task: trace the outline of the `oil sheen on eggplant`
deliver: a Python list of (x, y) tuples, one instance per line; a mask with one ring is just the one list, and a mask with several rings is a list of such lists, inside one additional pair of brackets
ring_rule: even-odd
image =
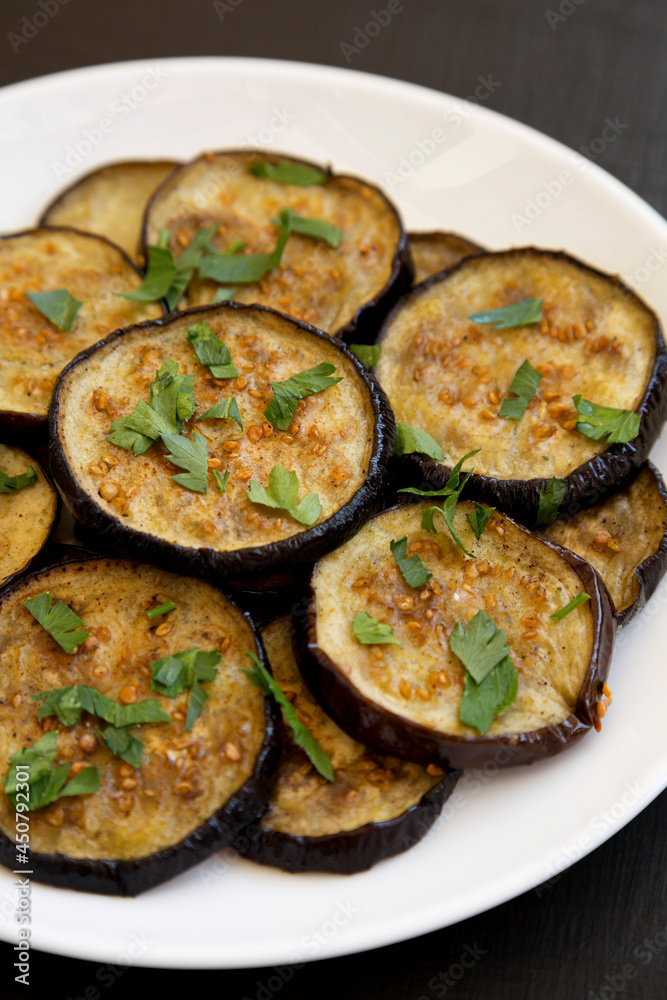
[[(379, 508), (387, 464), (394, 447), (393, 414), (373, 377), (347, 348), (324, 334), (266, 308), (231, 304), (183, 312), (163, 321), (134, 327), (81, 356), (61, 378), (51, 418), (51, 458), (54, 475), (73, 514), (99, 543), (118, 547), (127, 554), (172, 566), (176, 559), (181, 570), (234, 581), (234, 586), (275, 587), (280, 581), (266, 578), (275, 572), (297, 572), (351, 533)], [(231, 420), (190, 421), (190, 425), (208, 439), (208, 456), (231, 474), (223, 496), (209, 472), (206, 494), (192, 492), (170, 478), (178, 470), (165, 460), (166, 447), (159, 442), (139, 457), (106, 441), (112, 422), (146, 397), (157, 370), (169, 358), (178, 362), (180, 371), (194, 374), (198, 417), (222, 397), (236, 396), (242, 417), (243, 431)], [(274, 393), (268, 383), (285, 379), (325, 361), (335, 365), (339, 383), (302, 401), (288, 432), (269, 425), (263, 413)], [(285, 512), (262, 506), (246, 498), (251, 479), (267, 487), (270, 470), (278, 464), (297, 473), (300, 499), (311, 492), (319, 494), (323, 514), (310, 529)], [(237, 379), (216, 380), (197, 359), (186, 333), (197, 322), (205, 322), (225, 342), (240, 373)]]
[(415, 270), (414, 284), (417, 284), (442, 271), (451, 268), (465, 257), (484, 251), (484, 248), (466, 238), (454, 233), (442, 231), (431, 232), (408, 232), (409, 244)]
[[(58, 729), (58, 763), (97, 765), (101, 780), (99, 792), (62, 799), (30, 813), (30, 847), (35, 879), (66, 887), (113, 894), (134, 895), (171, 877), (224, 846), (240, 827), (257, 820), (266, 807), (278, 756), (279, 736), (274, 708), (243, 674), (247, 652), (263, 656), (250, 622), (221, 593), (208, 584), (129, 562), (95, 559), (50, 568), (25, 578), (0, 600), (0, 646), (3, 668), (0, 678), (0, 758), (3, 782), (10, 756), (22, 746), (34, 744), (48, 729)], [(78, 724), (66, 728), (53, 717), (38, 722), (38, 707), (29, 697), (47, 689), (78, 684), (91, 685), (116, 701), (126, 704), (130, 687), (137, 701), (155, 698), (174, 721), (141, 725), (131, 731), (145, 743), (141, 766), (136, 769), (112, 754), (95, 731), (100, 722), (84, 712)], [(204, 685), (209, 697), (189, 734), (184, 731), (188, 691), (172, 699), (151, 691), (151, 661), (192, 647), (223, 652), (216, 678)], [(45, 591), (63, 601), (82, 618), (91, 637), (72, 654), (66, 653), (32, 617), (22, 602)], [(0, 789), (0, 861), (13, 868), (15, 812), (9, 797)], [(145, 612), (166, 600), (177, 605), (168, 615), (149, 620)]]
[(89, 173), (62, 192), (45, 210), (40, 220), (40, 226), (67, 226), (106, 237), (120, 247), (135, 260), (141, 249), (142, 222), (147, 202), (156, 189), (179, 163), (173, 161), (129, 161), (108, 164)]
[(291, 871), (326, 871), (345, 874), (367, 869), (379, 861), (408, 849), (424, 836), (436, 820), (445, 801), (455, 785), (458, 775), (431, 765), (430, 770), (387, 754), (377, 753), (348, 736), (323, 711), (305, 685), (293, 656), (291, 619), (284, 616), (263, 628), (262, 637), (275, 679), (289, 699), (300, 721), (308, 727), (332, 762), (336, 779), (333, 784), (317, 773), (302, 750), (294, 744), (291, 728), (284, 726), (282, 755), (270, 808), (254, 830), (246, 832), (238, 842), (240, 852), (252, 860)]
[[(307, 627), (301, 635), (303, 658), (299, 663), (310, 687), (344, 729), (371, 746), (396, 753), (408, 759), (454, 767), (476, 767), (493, 760), (504, 765), (528, 763), (564, 751), (600, 721), (598, 715), (613, 646), (615, 626), (610, 598), (593, 569), (577, 556), (541, 541), (505, 516), (495, 514), (478, 541), (464, 516), (475, 508), (463, 500), (456, 507), (453, 525), (473, 557), (468, 557), (456, 545), (437, 513), (435, 536), (419, 527), (426, 503), (404, 504), (379, 514), (349, 542), (317, 563), (311, 579), (312, 597)], [(481, 608), (504, 630), (518, 674), (518, 699), (481, 735), (458, 720), (465, 669), (448, 645), (456, 620), (465, 625)], [(408, 554), (418, 553), (433, 577), (421, 590), (408, 588), (391, 554), (389, 541), (408, 538)], [(363, 611), (390, 625), (402, 645), (362, 645), (353, 635), (352, 620)], [(591, 598), (556, 624), (548, 617), (583, 591)]]
[[(321, 219), (343, 230), (341, 245), (335, 249), (313, 238), (291, 235), (279, 265), (258, 283), (237, 286), (234, 296), (236, 302), (266, 304), (337, 336), (372, 341), (385, 314), (411, 282), (413, 274), (407, 239), (397, 210), (380, 190), (364, 180), (328, 172), (324, 183), (300, 186), (254, 176), (248, 169), (257, 162), (286, 162), (303, 165), (305, 161), (264, 151), (235, 150), (204, 154), (176, 171), (162, 184), (149, 204), (145, 221), (145, 245), (156, 245), (161, 229), (171, 231), (170, 246), (176, 254), (202, 228), (219, 222), (219, 229), (210, 244), (221, 253), (236, 240), (244, 240), (246, 253), (270, 253), (274, 248), (278, 231), (271, 221), (287, 206), (304, 217)], [(190, 306), (210, 303), (217, 286), (211, 281), (193, 281), (186, 297)]]
[(619, 625), (625, 625), (649, 600), (667, 569), (667, 490), (660, 474), (652, 463), (648, 461), (632, 484), (596, 506), (569, 518), (560, 519), (537, 531), (542, 537), (574, 552), (589, 562), (603, 578), (613, 600)]
[[(158, 304), (135, 302), (123, 298), (122, 293), (134, 291), (141, 285), (141, 277), (136, 267), (117, 246), (100, 237), (64, 228), (42, 228), (0, 238), (0, 370), (0, 427), (5, 433), (46, 430), (48, 409), (54, 385), (63, 367), (82, 350), (108, 336), (113, 330), (161, 315), (163, 311)], [(70, 332), (59, 329), (38, 310), (25, 293), (52, 291), (63, 288), (83, 303)]]
[[(562, 253), (527, 248), (469, 257), (446, 274), (427, 281), (401, 300), (381, 330), (382, 355), (375, 369), (399, 422), (419, 426), (443, 445), (443, 463), (408, 455), (403, 463), (406, 479), (421, 479), (436, 489), (445, 484), (448, 470), (465, 452), (481, 450), (464, 468), (476, 467), (466, 494), (498, 506), (526, 524), (534, 524), (540, 491), (554, 475), (568, 484), (562, 510), (587, 508), (631, 481), (646, 458), (667, 416), (667, 356), (660, 323), (654, 313), (616, 278), (605, 275)], [(607, 445), (605, 440), (594, 441), (576, 430), (576, 412), (571, 398), (576, 394), (601, 405), (640, 412), (639, 435), (631, 443)], [(515, 303), (532, 297), (544, 299), (542, 323), (504, 330), (474, 323), (468, 318), (474, 313)], [(519, 367), (527, 359), (543, 376), (532, 403), (519, 421), (499, 417), (499, 408)]]
[(53, 529), (58, 511), (58, 495), (46, 478), (38, 462), (22, 450), (0, 443), (0, 470), (12, 477), (26, 473), (31, 466), (38, 477), (35, 482), (13, 493), (0, 493), (0, 589), (9, 584), (13, 578), (29, 569), (48, 541)]

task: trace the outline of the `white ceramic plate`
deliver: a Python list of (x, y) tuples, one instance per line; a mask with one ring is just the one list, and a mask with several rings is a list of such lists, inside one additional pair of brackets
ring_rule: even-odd
[[(667, 282), (661, 270), (667, 257), (667, 223), (623, 185), (551, 139), (481, 107), (405, 83), (339, 69), (252, 59), (201, 58), (118, 64), (74, 71), (19, 84), (0, 92), (0, 227), (5, 231), (27, 228), (59, 189), (98, 165), (120, 158), (188, 158), (205, 149), (257, 145), (302, 155), (372, 179), (392, 193), (411, 229), (451, 228), (493, 248), (526, 243), (566, 249), (601, 268), (621, 273), (663, 316), (667, 316)], [(666, 627), (659, 614), (667, 599), (666, 586), (618, 642), (610, 678), (615, 698), (600, 736), (592, 734), (572, 751), (533, 768), (465, 775), (432, 833), (416, 849), (353, 877), (290, 875), (221, 855), (136, 899), (115, 899), (32, 884), (32, 945), (43, 950), (87, 959), (162, 967), (219, 968), (280, 965), (355, 952), (399, 941), (461, 920), (503, 902), (551, 878), (621, 829), (667, 785), (667, 744), (664, 727)], [(0, 937), (15, 942), (13, 875), (0, 869)], [(666, 442), (661, 439), (653, 458), (665, 468)]]

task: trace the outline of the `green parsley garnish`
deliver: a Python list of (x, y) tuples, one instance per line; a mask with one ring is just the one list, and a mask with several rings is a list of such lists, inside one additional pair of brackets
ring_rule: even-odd
[(159, 245), (148, 247), (148, 257), (146, 273), (141, 285), (136, 291), (120, 296), (130, 300), (154, 302), (164, 298), (170, 311), (177, 306), (202, 258), (209, 248), (209, 242), (219, 227), (217, 223), (206, 229), (200, 229), (176, 261), (167, 245), (170, 234), (168, 230), (160, 230)]
[(236, 422), (241, 429), (243, 429), (243, 425), (240, 412), (237, 401), (235, 397), (230, 397), (221, 399), (204, 413), (197, 418), (198, 421), (212, 419), (230, 419)]
[(538, 499), (538, 510), (536, 520), (537, 526), (553, 523), (557, 517), (559, 509), (567, 492), (567, 484), (562, 480), (553, 477), (544, 488), (540, 489)]
[(218, 672), (217, 665), (222, 657), (217, 650), (203, 651), (195, 647), (151, 662), (152, 674), (151, 688), (166, 697), (175, 698), (185, 690), (190, 689), (185, 726), (186, 733), (191, 731), (208, 698), (207, 694), (201, 683), (213, 681)]
[(556, 612), (550, 615), (550, 619), (556, 622), (560, 621), (578, 607), (590, 600), (590, 595), (586, 593), (580, 593), (567, 604)]
[(628, 410), (602, 406), (584, 399), (579, 394), (572, 397), (578, 416), (576, 428), (580, 433), (594, 440), (599, 440), (606, 436), (608, 444), (621, 443), (627, 443), (633, 440), (639, 432), (640, 420), (640, 414)]
[(113, 726), (109, 726), (103, 731), (96, 727), (98, 732), (102, 737), (106, 745), (111, 752), (135, 768), (139, 768), (143, 757), (144, 745), (143, 741), (132, 735), (128, 729), (117, 728)]
[(208, 467), (207, 460), (207, 439), (195, 430), (192, 441), (179, 434), (163, 434), (162, 439), (169, 452), (166, 457), (170, 462), (187, 471), (171, 477), (173, 481), (192, 491), (203, 494), (207, 493), (207, 483)]
[(471, 314), (468, 319), (478, 324), (490, 324), (497, 330), (509, 329), (539, 323), (542, 318), (542, 307), (543, 299), (531, 298), (510, 305)]
[(306, 165), (284, 161), (273, 164), (259, 160), (250, 165), (249, 170), (254, 176), (273, 180), (283, 184), (291, 184), (299, 186), (308, 186), (324, 183), (328, 177), (327, 173), (315, 168)]
[(438, 461), (444, 461), (444, 454), (440, 445), (428, 434), (420, 428), (404, 424), (396, 423), (396, 443), (395, 452), (397, 456), (414, 453), (423, 454)]
[(274, 248), (270, 253), (242, 255), (226, 253), (212, 253), (203, 258), (199, 266), (199, 274), (201, 278), (212, 280), (219, 283), (232, 285), (258, 282), (269, 272), (279, 266), (285, 246), (290, 234), (289, 218), (283, 210), (280, 217), (280, 227)]
[[(22, 796), (21, 801), (25, 802), (23, 789), (19, 792), (19, 786), (28, 785), (28, 811), (37, 810), (60, 798), (93, 793), (101, 787), (98, 767), (94, 766), (84, 768), (67, 784), (71, 764), (67, 763), (54, 767), (56, 755), (57, 731), (49, 731), (33, 746), (23, 747), (10, 756), (10, 767), (4, 783), (4, 791), (16, 807), (18, 803), (18, 793)], [(24, 771), (28, 769), (28, 780), (17, 781), (17, 771)]]
[(29, 466), (27, 471), (21, 474), (11, 477), (0, 469), (0, 494), (11, 494), (36, 482), (38, 477), (32, 466)]
[(494, 507), (484, 507), (475, 501), (475, 508), (474, 512), (467, 513), (466, 517), (477, 539), (479, 540), (496, 508)]
[(218, 304), (222, 302), (234, 300), (233, 299), (237, 291), (236, 287), (227, 287), (221, 286), (216, 289), (210, 304)]
[(33, 598), (27, 599), (24, 603), (25, 607), (36, 620), (67, 653), (73, 653), (91, 634), (81, 629), (85, 627), (83, 620), (77, 616), (67, 604), (60, 600), (54, 606), (52, 596), (48, 593), (43, 593)]
[(146, 612), (147, 616), (150, 620), (168, 613), (176, 609), (175, 603), (171, 601), (168, 601), (151, 609)]
[(392, 627), (388, 624), (382, 623), (366, 612), (362, 612), (353, 619), (352, 626), (354, 636), (363, 644), (395, 644), (403, 647), (403, 642), (394, 636)]
[(70, 332), (78, 313), (84, 303), (71, 295), (67, 289), (62, 288), (56, 290), (43, 292), (25, 293), (41, 313), (58, 328), (66, 332)]
[(245, 653), (253, 664), (254, 669), (244, 669), (244, 672), (253, 685), (263, 690), (265, 695), (271, 695), (281, 708), (284, 718), (292, 730), (294, 743), (302, 749), (318, 772), (330, 782), (334, 782), (335, 778), (332, 765), (329, 758), (305, 724), (300, 721), (294, 708), (269, 672), (254, 653)]
[(301, 399), (307, 398), (332, 386), (341, 381), (343, 377), (331, 377), (336, 368), (334, 364), (327, 362), (323, 362), (318, 365), (279, 382), (268, 382), (273, 390), (273, 397), (264, 412), (267, 419), (276, 429), (287, 430), (296, 414), (298, 403)]
[(182, 429), (184, 421), (193, 415), (196, 409), (194, 398), (194, 375), (178, 374), (178, 363), (169, 358), (156, 373), (155, 381), (150, 385), (150, 401), (140, 400), (129, 415), (118, 419), (112, 423), (107, 441), (127, 450), (133, 450), (136, 455), (142, 454), (163, 435), (179, 435)]
[(508, 419), (519, 420), (523, 415), (536, 392), (543, 375), (535, 369), (529, 361), (525, 360), (516, 373), (509, 387), (509, 392), (513, 394), (515, 398), (506, 397), (502, 400), (499, 415)]
[(30, 702), (44, 701), (38, 712), (39, 719), (55, 715), (62, 724), (69, 727), (79, 722), (83, 711), (96, 716), (109, 723), (116, 728), (121, 729), (146, 723), (171, 722), (170, 716), (164, 711), (156, 700), (148, 699), (129, 705), (122, 705), (109, 698), (96, 689), (86, 685), (79, 685), (48, 690), (31, 696)]
[(466, 668), (463, 694), (459, 712), (459, 720), (464, 724), (476, 728), (480, 734), (486, 733), (494, 720), (516, 700), (518, 685), (518, 674), (509, 654), (504, 631), (498, 628), (492, 618), (480, 610), (464, 629), (458, 620), (450, 639), (450, 649), (459, 658)]
[(217, 379), (225, 379), (237, 377), (239, 373), (233, 362), (229, 350), (226, 346), (206, 323), (200, 322), (187, 329), (188, 339), (193, 348), (200, 363), (208, 367), (212, 376)]
[(281, 212), (281, 218), (272, 220), (274, 224), (280, 225), (284, 215), (289, 225), (289, 232), (323, 241), (333, 248), (338, 248), (343, 236), (343, 230), (321, 219), (302, 217), (287, 206)]
[(213, 475), (217, 485), (220, 493), (223, 494), (225, 493), (228, 480), (229, 480), (230, 474), (229, 470), (225, 471), (224, 476), (221, 474), (219, 470), (213, 469)]
[(246, 496), (252, 502), (272, 508), (285, 510), (297, 521), (310, 527), (315, 524), (321, 514), (321, 507), (319, 494), (313, 493), (307, 495), (298, 503), (298, 493), (299, 487), (297, 474), (277, 464), (272, 469), (269, 475), (269, 486), (268, 491), (254, 480), (250, 481)]
[(382, 352), (382, 345), (377, 344), (373, 345), (367, 344), (349, 344), (350, 350), (369, 368), (373, 369), (379, 360)]
[(390, 550), (407, 584), (413, 588), (422, 587), (433, 575), (426, 567), (420, 556), (416, 553), (406, 558), (407, 550), (407, 536), (397, 541), (391, 540), (390, 545)]
[[(443, 516), (453, 540), (462, 550), (466, 555), (471, 556), (471, 552), (466, 548), (455, 530), (453, 525), (454, 511), (463, 490), (474, 469), (466, 473), (462, 479), (462, 463), (478, 453), (481, 449), (476, 449), (462, 457), (453, 468), (449, 475), (445, 486), (439, 490), (431, 491), (425, 491), (415, 488), (404, 488), (398, 491), (426, 497), (437, 496), (446, 498), (441, 508), (436, 506), (429, 507), (424, 510), (422, 515), (421, 528), (431, 533), (436, 533), (434, 522), (434, 515), (437, 511)], [(475, 526), (480, 524), (476, 510), (476, 516), (475, 525), (468, 515), (468, 521), (476, 534)], [(486, 525), (487, 516), (481, 529), (480, 535)]]

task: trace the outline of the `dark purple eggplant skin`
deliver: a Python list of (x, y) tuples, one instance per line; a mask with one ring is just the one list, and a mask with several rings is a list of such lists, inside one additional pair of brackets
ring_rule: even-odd
[(569, 551), (551, 543), (545, 543), (562, 555), (577, 572), (590, 599), (589, 605), (594, 618), (594, 644), (591, 659), (579, 692), (574, 712), (559, 724), (521, 733), (470, 738), (440, 733), (382, 708), (359, 692), (325, 652), (318, 648), (316, 634), (316, 598), (311, 586), (311, 599), (305, 617), (295, 616), (295, 639), (298, 664), (313, 694), (338, 725), (356, 739), (379, 751), (385, 751), (425, 765), (435, 762), (442, 767), (455, 769), (478, 768), (493, 762), (502, 767), (530, 764), (553, 756), (578, 742), (598, 722), (597, 707), (601, 700), (610, 665), (616, 630), (613, 602), (601, 578), (587, 562)]
[[(659, 583), (667, 571), (667, 520), (664, 533), (657, 551), (650, 556), (637, 567), (636, 574), (639, 585), (639, 593), (632, 605), (616, 614), (616, 621), (619, 629), (623, 628), (633, 617), (643, 609), (655, 592)], [(658, 490), (667, 508), (667, 486), (659, 471), (652, 462), (648, 460), (646, 464), (654, 475)]]
[(246, 831), (233, 844), (236, 850), (247, 859), (292, 873), (305, 872), (326, 872), (334, 874), (352, 874), (370, 869), (377, 863), (408, 850), (423, 838), (436, 821), (459, 778), (461, 772), (451, 770), (446, 772), (441, 781), (430, 790), (416, 803), (399, 816), (387, 821), (366, 824), (356, 829), (319, 837), (293, 836), (269, 829), (261, 824)]
[(298, 584), (308, 566), (325, 553), (343, 543), (381, 508), (389, 461), (395, 449), (395, 420), (387, 398), (374, 376), (347, 346), (329, 335), (305, 323), (286, 316), (289, 321), (308, 333), (329, 342), (345, 354), (368, 384), (375, 422), (373, 451), (364, 484), (344, 506), (325, 521), (282, 541), (223, 553), (204, 547), (193, 549), (170, 543), (126, 526), (98, 507), (76, 482), (58, 439), (58, 424), (61, 388), (64, 376), (75, 366), (86, 361), (97, 347), (105, 345), (133, 330), (152, 326), (166, 328), (170, 323), (187, 315), (200, 317), (208, 312), (223, 308), (284, 315), (268, 307), (227, 302), (186, 310), (117, 331), (100, 343), (82, 352), (63, 370), (55, 388), (49, 415), (50, 438), (49, 451), (51, 470), (65, 503), (82, 527), (84, 540), (95, 539), (95, 549), (117, 555), (121, 554), (171, 571), (175, 565), (182, 574), (196, 576), (237, 589), (253, 591), (265, 589), (260, 579), (278, 573), (277, 580), (270, 579), (269, 591), (286, 583)]
[[(575, 264), (585, 275), (589, 273), (609, 279), (627, 296), (639, 302), (655, 316), (656, 353), (653, 370), (640, 403), (635, 411), (641, 415), (638, 434), (630, 443), (614, 444), (574, 470), (565, 479), (567, 490), (560, 510), (570, 517), (594, 505), (631, 484), (659, 436), (667, 417), (667, 347), (660, 322), (654, 311), (618, 278), (604, 273), (562, 251), (550, 251), (529, 247), (495, 253), (496, 257), (530, 253)], [(549, 483), (549, 477), (526, 480), (508, 480), (472, 474), (461, 497), (493, 505), (524, 525), (535, 526), (540, 493)], [(440, 489), (445, 485), (452, 468), (425, 456), (410, 454), (395, 459), (395, 471), (399, 486), (418, 486), (423, 489)], [(452, 268), (429, 278), (401, 299), (386, 320), (376, 341), (380, 345), (395, 313), (407, 303), (411, 297), (465, 265), (466, 258)]]
[[(11, 410), (4, 410), (0, 408), (0, 433), (3, 439), (15, 446), (24, 447), (29, 450), (46, 444), (48, 432), (48, 416), (19, 412)], [(117, 250), (143, 280), (144, 274), (135, 261), (130, 258), (123, 249), (105, 237), (71, 227), (60, 226), (54, 227), (40, 225), (36, 228), (58, 232), (73, 232), (84, 237), (100, 240)], [(27, 235), (36, 230), (30, 229), (0, 236), (0, 240), (6, 240)], [(167, 312), (165, 304), (161, 303), (164, 312)]]
[[(68, 889), (117, 896), (135, 896), (164, 882), (187, 870), (228, 845), (234, 837), (247, 827), (257, 823), (268, 809), (281, 754), (283, 724), (279, 708), (272, 698), (265, 700), (265, 736), (251, 776), (226, 803), (190, 834), (177, 843), (151, 855), (131, 860), (89, 860), (69, 857), (65, 855), (30, 852), (30, 866), (36, 881)], [(16, 843), (0, 831), (0, 864), (12, 870), (16, 857)], [(234, 605), (252, 627), (262, 664), (271, 671), (261, 638), (249, 615)], [(86, 553), (83, 558), (100, 558)]]
[[(414, 266), (409, 246), (408, 236), (398, 209), (382, 190), (365, 179), (346, 174), (335, 174), (338, 178), (359, 182), (378, 191), (397, 221), (401, 233), (392, 262), (391, 274), (385, 285), (376, 296), (360, 306), (348, 323), (330, 334), (348, 343), (373, 343), (384, 319), (400, 298), (414, 284)], [(287, 154), (264, 150), (256, 150), (258, 158), (274, 164), (279, 161), (286, 161), (322, 171), (331, 177), (333, 173), (332, 168)], [(143, 226), (143, 253), (147, 260), (147, 240), (148, 216), (163, 187), (194, 161), (190, 161), (176, 168), (173, 172), (154, 193), (147, 204)], [(213, 150), (213, 155), (224, 154), (229, 155), (249, 153), (247, 149)]]

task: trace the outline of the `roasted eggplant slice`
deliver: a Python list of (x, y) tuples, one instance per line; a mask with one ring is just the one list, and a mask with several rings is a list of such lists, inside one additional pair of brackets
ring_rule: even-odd
[(415, 284), (419, 283), (436, 274), (452, 267), (465, 257), (485, 251), (483, 247), (457, 234), (443, 231), (413, 232), (407, 233), (415, 270)]
[(632, 484), (596, 506), (573, 517), (560, 519), (537, 531), (542, 537), (574, 552), (589, 562), (602, 577), (612, 597), (619, 626), (626, 624), (650, 599), (667, 568), (667, 489), (661, 475), (652, 463), (648, 461)]
[[(0, 239), (0, 429), (5, 435), (46, 431), (48, 409), (55, 382), (62, 368), (80, 351), (107, 336), (112, 330), (160, 315), (163, 311), (157, 304), (131, 301), (122, 297), (124, 293), (135, 291), (141, 283), (140, 273), (121, 250), (103, 238), (65, 228), (41, 228)], [(72, 322), (58, 320), (70, 329), (59, 328), (26, 296), (43, 292), (65, 293), (82, 303)]]
[(423, 838), (435, 822), (459, 775), (432, 765), (428, 769), (387, 754), (375, 753), (348, 736), (328, 717), (309, 692), (299, 672), (292, 649), (290, 618), (281, 618), (261, 630), (274, 677), (291, 702), (300, 721), (306, 725), (330, 759), (334, 769), (335, 783), (317, 774), (303, 751), (294, 744), (290, 728), (284, 727), (282, 755), (270, 808), (254, 831), (247, 831), (238, 843), (241, 853), (252, 860), (293, 872), (320, 871), (347, 874), (368, 869), (381, 860), (403, 852)]
[[(407, 477), (440, 488), (447, 478), (448, 470), (463, 454), (480, 449), (473, 463), (477, 470), (468, 485), (469, 495), (498, 506), (528, 525), (536, 523), (540, 492), (554, 476), (567, 484), (561, 510), (575, 513), (630, 483), (657, 438), (667, 414), (667, 355), (660, 324), (654, 313), (615, 278), (603, 274), (562, 253), (528, 248), (469, 257), (445, 275), (430, 279), (405, 297), (387, 320), (379, 338), (384, 349), (375, 370), (399, 422), (420, 427), (442, 445), (445, 461), (425, 461), (409, 455), (403, 463)], [(578, 416), (572, 397), (579, 396), (600, 406), (635, 412), (640, 417), (638, 432), (629, 442), (612, 444), (586, 436), (577, 428)], [(521, 419), (508, 419), (499, 413), (518, 371), (528, 360), (540, 385)], [(480, 312), (514, 306), (532, 299), (538, 302), (538, 322), (503, 329), (469, 319)]]
[[(17, 576), (29, 570), (49, 540), (57, 519), (59, 505), (57, 493), (47, 480), (39, 464), (31, 456), (16, 448), (0, 443), (0, 589), (6, 586)], [(34, 474), (25, 475), (31, 468)], [(7, 477), (13, 482), (7, 483)]]
[[(162, 230), (170, 230), (169, 246), (176, 257), (202, 227), (220, 226), (209, 244), (222, 253), (240, 240), (245, 244), (244, 254), (271, 253), (275, 248), (278, 230), (273, 222), (283, 208), (290, 208), (303, 218), (321, 220), (342, 230), (340, 245), (336, 248), (319, 239), (291, 234), (279, 265), (254, 284), (239, 284), (234, 291), (235, 302), (266, 304), (338, 336), (349, 337), (357, 342), (374, 340), (383, 317), (412, 280), (412, 266), (406, 235), (396, 208), (375, 186), (356, 178), (332, 173), (304, 161), (267, 152), (227, 151), (205, 154), (175, 171), (160, 187), (149, 204), (145, 221), (145, 245), (157, 245)], [(251, 173), (264, 163), (270, 167), (287, 164), (321, 173), (322, 182), (302, 186)], [(211, 281), (197, 280), (191, 283), (186, 302), (191, 306), (210, 303), (218, 287)]]
[[(100, 559), (69, 563), (26, 577), (0, 600), (0, 758), (3, 768), (0, 795), (0, 862), (16, 868), (16, 811), (4, 783), (9, 770), (9, 758), (25, 746), (33, 746), (49, 731), (57, 731), (55, 765), (70, 764), (69, 780), (85, 766), (98, 770), (98, 790), (59, 799), (29, 810), (31, 877), (59, 886), (111, 894), (134, 895), (182, 872), (227, 844), (240, 828), (257, 821), (266, 808), (279, 755), (280, 725), (274, 706), (245, 677), (246, 654), (263, 655), (249, 619), (211, 585), (129, 562)], [(139, 724), (111, 721), (93, 701), (94, 712), (38, 719), (39, 705), (31, 697), (53, 689), (79, 687), (94, 688), (113, 704), (142, 713), (141, 702), (155, 701), (166, 720)], [(206, 675), (170, 697), (151, 688), (152, 663), (188, 650), (219, 654), (215, 676)], [(58, 629), (42, 627), (25, 604), (46, 592), (81, 618), (88, 637), (70, 654), (61, 647)], [(206, 699), (193, 723), (189, 722), (196, 683)], [(144, 746), (110, 750), (110, 737), (127, 740), (127, 735)], [(171, 601), (176, 608), (150, 620), (146, 612)], [(117, 729), (110, 736), (103, 718)], [(32, 803), (39, 791), (31, 784)]]
[[(419, 527), (427, 503), (401, 505), (379, 514), (346, 544), (317, 563), (311, 581), (312, 599), (305, 628), (299, 632), (303, 652), (299, 662), (307, 683), (340, 726), (366, 744), (423, 763), (436, 762), (444, 767), (478, 767), (492, 761), (504, 765), (526, 764), (562, 752), (598, 724), (616, 628), (610, 598), (593, 569), (576, 555), (543, 542), (507, 517), (495, 514), (477, 540), (466, 517), (475, 513), (474, 504), (464, 501), (455, 505), (453, 528), (473, 557), (468, 557), (456, 544), (439, 514), (435, 514), (436, 535)], [(481, 610), (503, 630), (518, 677), (515, 700), (491, 722), (484, 735), (460, 721), (464, 688), (468, 690), (467, 672), (449, 645), (457, 621), (465, 628)], [(418, 555), (432, 577), (416, 590), (407, 585), (389, 545), (407, 538), (407, 558)], [(373, 636), (356, 637), (353, 621), (364, 613), (382, 624)], [(590, 598), (556, 623), (550, 617), (583, 592)]]
[[(280, 582), (275, 573), (299, 575), (314, 560), (352, 534), (380, 505), (387, 464), (394, 446), (394, 418), (374, 378), (349, 349), (322, 333), (266, 308), (230, 303), (177, 314), (162, 321), (137, 326), (80, 355), (60, 379), (51, 415), (51, 458), (54, 477), (75, 517), (97, 538), (97, 543), (186, 572), (224, 580), (244, 589), (274, 589)], [(173, 362), (194, 378), (195, 415), (182, 428), (193, 435), (185, 447), (201, 446), (210, 464), (195, 492), (171, 477), (181, 471), (165, 458), (170, 449), (159, 441), (139, 455), (108, 442), (112, 422), (128, 416), (139, 401), (148, 399), (150, 386), (164, 362)], [(295, 420), (286, 419), (283, 430), (268, 421), (265, 411), (275, 397), (269, 382), (280, 382), (326, 364), (336, 384), (300, 400)], [(236, 377), (215, 378), (196, 355), (187, 333), (205, 324), (218, 348), (227, 347)], [(246, 495), (257, 488), (271, 489), (271, 471), (279, 466), (296, 474), (298, 491), (293, 504), (255, 502)], [(231, 397), (236, 398), (242, 429), (234, 419), (200, 419), (214, 404), (231, 405)], [(293, 510), (307, 497), (318, 508), (312, 494), (319, 496), (320, 513), (309, 518)]]
[(156, 189), (179, 163), (173, 161), (129, 161), (110, 164), (89, 173), (62, 192), (45, 210), (40, 220), (40, 226), (67, 226), (106, 237), (120, 247), (132, 258), (136, 258), (141, 248), (142, 221), (147, 202)]

